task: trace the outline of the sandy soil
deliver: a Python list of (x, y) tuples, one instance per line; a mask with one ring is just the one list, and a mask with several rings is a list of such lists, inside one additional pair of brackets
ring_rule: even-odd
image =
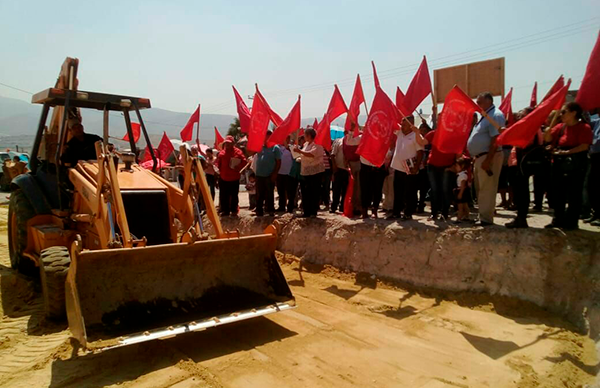
[(292, 258), (280, 256), (285, 274), (298, 301), (298, 308), (291, 311), (161, 341), (148, 342), (98, 354), (73, 356), (68, 331), (64, 326), (45, 322), (42, 317), (42, 303), (38, 284), (10, 270), (6, 236), (6, 207), (0, 209), (0, 317), (0, 387), (169, 387), (180, 388), (203, 387), (420, 387), (433, 388), (456, 387), (582, 387), (592, 383), (600, 368), (592, 340), (573, 332), (571, 327), (563, 321), (530, 304), (480, 295), (414, 292), (380, 282), (367, 274), (344, 273), (331, 268), (298, 263)]

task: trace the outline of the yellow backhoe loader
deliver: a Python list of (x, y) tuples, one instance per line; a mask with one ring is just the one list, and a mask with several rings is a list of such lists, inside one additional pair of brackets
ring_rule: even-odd
[[(156, 168), (157, 161), (140, 111), (151, 107), (148, 99), (78, 90), (77, 71), (78, 59), (66, 58), (55, 87), (33, 95), (32, 102), (43, 106), (31, 155), (31, 171), (12, 180), (9, 210), (9, 248), (12, 267), (29, 274), (39, 271), (46, 313), (51, 318), (63, 318), (66, 314), (72, 335), (85, 348), (102, 350), (204, 329), (293, 308), (296, 303), (274, 254), (277, 236), (276, 228), (272, 225), (260, 235), (242, 237), (236, 232), (225, 231), (220, 223), (201, 165), (182, 148), (185, 176), (184, 188), (180, 189), (157, 174), (138, 166), (136, 144), (130, 139), (131, 152), (117, 152), (109, 142), (109, 112), (120, 112), (124, 118), (129, 138), (134, 140), (129, 112), (135, 112)], [(96, 158), (67, 165), (62, 158), (68, 141), (70, 126), (81, 122), (80, 108), (103, 111), (103, 140), (95, 142)], [(198, 205), (200, 197), (204, 203), (212, 234), (203, 224)], [(45, 123), (52, 109), (49, 126)]]

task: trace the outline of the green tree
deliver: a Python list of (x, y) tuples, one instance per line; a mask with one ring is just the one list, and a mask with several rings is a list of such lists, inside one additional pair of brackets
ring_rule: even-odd
[(232, 123), (230, 125), (227, 134), (233, 136), (234, 140), (236, 143), (243, 137), (243, 133), (241, 131), (240, 123), (239, 118), (236, 117)]

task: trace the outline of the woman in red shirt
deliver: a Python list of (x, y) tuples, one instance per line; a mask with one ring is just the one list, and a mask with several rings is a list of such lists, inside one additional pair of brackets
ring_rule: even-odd
[(587, 156), (589, 147), (592, 142), (592, 131), (590, 126), (583, 121), (583, 112), (581, 106), (575, 102), (564, 104), (560, 113), (562, 123), (544, 132), (544, 140), (549, 143), (552, 151), (552, 190), (554, 209), (554, 216), (552, 222), (545, 227), (548, 228), (558, 227), (568, 230), (578, 229), (578, 223), (582, 205), (582, 198), (584, 181), (588, 160)]

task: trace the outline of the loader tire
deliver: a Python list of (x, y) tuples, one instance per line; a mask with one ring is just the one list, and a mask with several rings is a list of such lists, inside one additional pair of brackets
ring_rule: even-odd
[(23, 192), (19, 188), (10, 194), (8, 221), (9, 252), (12, 268), (17, 270), (21, 273), (30, 276), (35, 274), (35, 265), (33, 261), (23, 255), (27, 245), (27, 224), (28, 220), (35, 216), (35, 212), (31, 204)]
[(65, 283), (71, 260), (68, 249), (62, 246), (56, 246), (42, 250), (40, 257), (40, 274), (44, 304), (45, 317), (55, 320), (64, 320), (66, 316), (65, 291)]

